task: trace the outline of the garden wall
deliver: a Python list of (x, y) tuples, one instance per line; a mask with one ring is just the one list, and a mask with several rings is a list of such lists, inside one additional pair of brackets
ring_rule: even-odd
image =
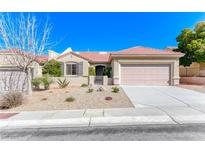
[(205, 77), (180, 77), (180, 83), (183, 84), (192, 84), (201, 85), (205, 85)]
[(84, 84), (82, 83), (88, 84), (88, 77), (86, 76), (71, 76), (67, 77), (52, 77), (53, 80), (55, 84), (58, 79), (64, 80), (66, 78), (69, 82), (70, 80), (70, 85), (79, 85)]

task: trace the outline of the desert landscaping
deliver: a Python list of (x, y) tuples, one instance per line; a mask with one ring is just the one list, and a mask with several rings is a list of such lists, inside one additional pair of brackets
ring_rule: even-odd
[[(33, 91), (33, 92), (30, 96), (26, 96), (25, 95), (23, 104), (17, 107), (3, 110), (0, 110), (0, 112), (9, 112), (30, 111), (38, 111), (59, 110), (84, 109), (106, 108), (126, 108), (133, 107), (132, 103), (130, 101), (124, 92), (121, 88), (119, 88), (119, 92), (115, 93), (111, 91), (113, 86), (106, 86), (102, 88), (102, 86), (94, 86), (92, 92), (88, 92), (89, 87), (73, 86), (69, 86), (66, 88), (59, 88), (54, 86), (47, 90), (43, 90)], [(104, 98), (108, 97), (112, 99), (111, 100), (107, 100)], [(103, 89), (102, 91), (98, 91), (99, 87)], [(67, 101), (66, 100), (66, 99), (72, 97), (72, 99)]]

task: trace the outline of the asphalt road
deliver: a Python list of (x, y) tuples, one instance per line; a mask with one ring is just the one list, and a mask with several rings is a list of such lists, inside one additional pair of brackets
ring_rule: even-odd
[(149, 141), (166, 141), (181, 140), (185, 141), (194, 140), (205, 140), (205, 124), (191, 124), (187, 125), (162, 125), (130, 126), (126, 126), (104, 127), (98, 127), (76, 128), (54, 128), (32, 129), (26, 129), (4, 130), (0, 130), (0, 139), (3, 140), (33, 140), (37, 141), (41, 140), (52, 140), (57, 141), (61, 140), (82, 141), (120, 141), (124, 140)]

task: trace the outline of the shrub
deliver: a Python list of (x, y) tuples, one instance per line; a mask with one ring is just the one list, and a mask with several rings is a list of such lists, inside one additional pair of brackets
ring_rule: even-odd
[(87, 87), (88, 85), (84, 83), (80, 85), (82, 86), (80, 87)]
[(96, 74), (95, 68), (93, 67), (89, 67), (89, 76), (95, 76)]
[(75, 101), (75, 98), (71, 96), (69, 97), (68, 97), (64, 100), (67, 102), (71, 102)]
[(105, 88), (101, 86), (101, 88), (100, 86), (97, 90), (98, 92), (102, 92), (106, 90)]
[(34, 80), (33, 78), (31, 82), (34, 87), (34, 89), (39, 90), (40, 89), (41, 79), (42, 78), (34, 78)]
[(112, 87), (112, 92), (117, 93), (119, 92), (119, 88), (117, 87)]
[(103, 71), (103, 75), (109, 76), (107, 77), (110, 78), (111, 77), (112, 69), (111, 67), (106, 67)]
[(44, 86), (44, 89), (47, 90), (50, 88), (50, 84), (53, 82), (51, 78), (47, 75), (45, 75), (45, 76), (41, 78), (41, 80)]
[(88, 88), (88, 89), (87, 93), (91, 93), (95, 90), (92, 88)]
[(60, 77), (61, 75), (61, 63), (53, 59), (44, 64), (43, 69), (42, 70), (43, 74), (48, 74), (54, 77)]
[(66, 79), (63, 80), (63, 81), (59, 79), (58, 80), (57, 82), (60, 88), (66, 88), (69, 84), (71, 82)]
[(49, 99), (47, 98), (42, 98), (41, 101), (45, 101)]
[(23, 96), (21, 92), (16, 91), (12, 91), (10, 92), (9, 92), (5, 94), (2, 95), (2, 99), (0, 103), (0, 109), (8, 109), (14, 107), (16, 107), (22, 104), (23, 102)]

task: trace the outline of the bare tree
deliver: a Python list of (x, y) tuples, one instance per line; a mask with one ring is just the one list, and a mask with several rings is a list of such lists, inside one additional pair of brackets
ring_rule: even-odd
[(8, 56), (6, 56), (6, 58), (9, 64), (16, 67), (20, 70), (26, 74), (28, 83), (28, 89), (31, 89), (31, 81), (30, 68), (32, 64), (36, 61), (37, 61), (39, 56), (44, 55), (50, 45), (49, 40), (49, 38), (51, 30), (51, 26), (47, 20), (42, 23), (37, 22), (36, 18), (35, 16), (28, 13), (17, 13), (13, 14), (9, 13), (4, 13), (0, 14), (0, 50), (5, 50), (5, 49), (10, 51)]

